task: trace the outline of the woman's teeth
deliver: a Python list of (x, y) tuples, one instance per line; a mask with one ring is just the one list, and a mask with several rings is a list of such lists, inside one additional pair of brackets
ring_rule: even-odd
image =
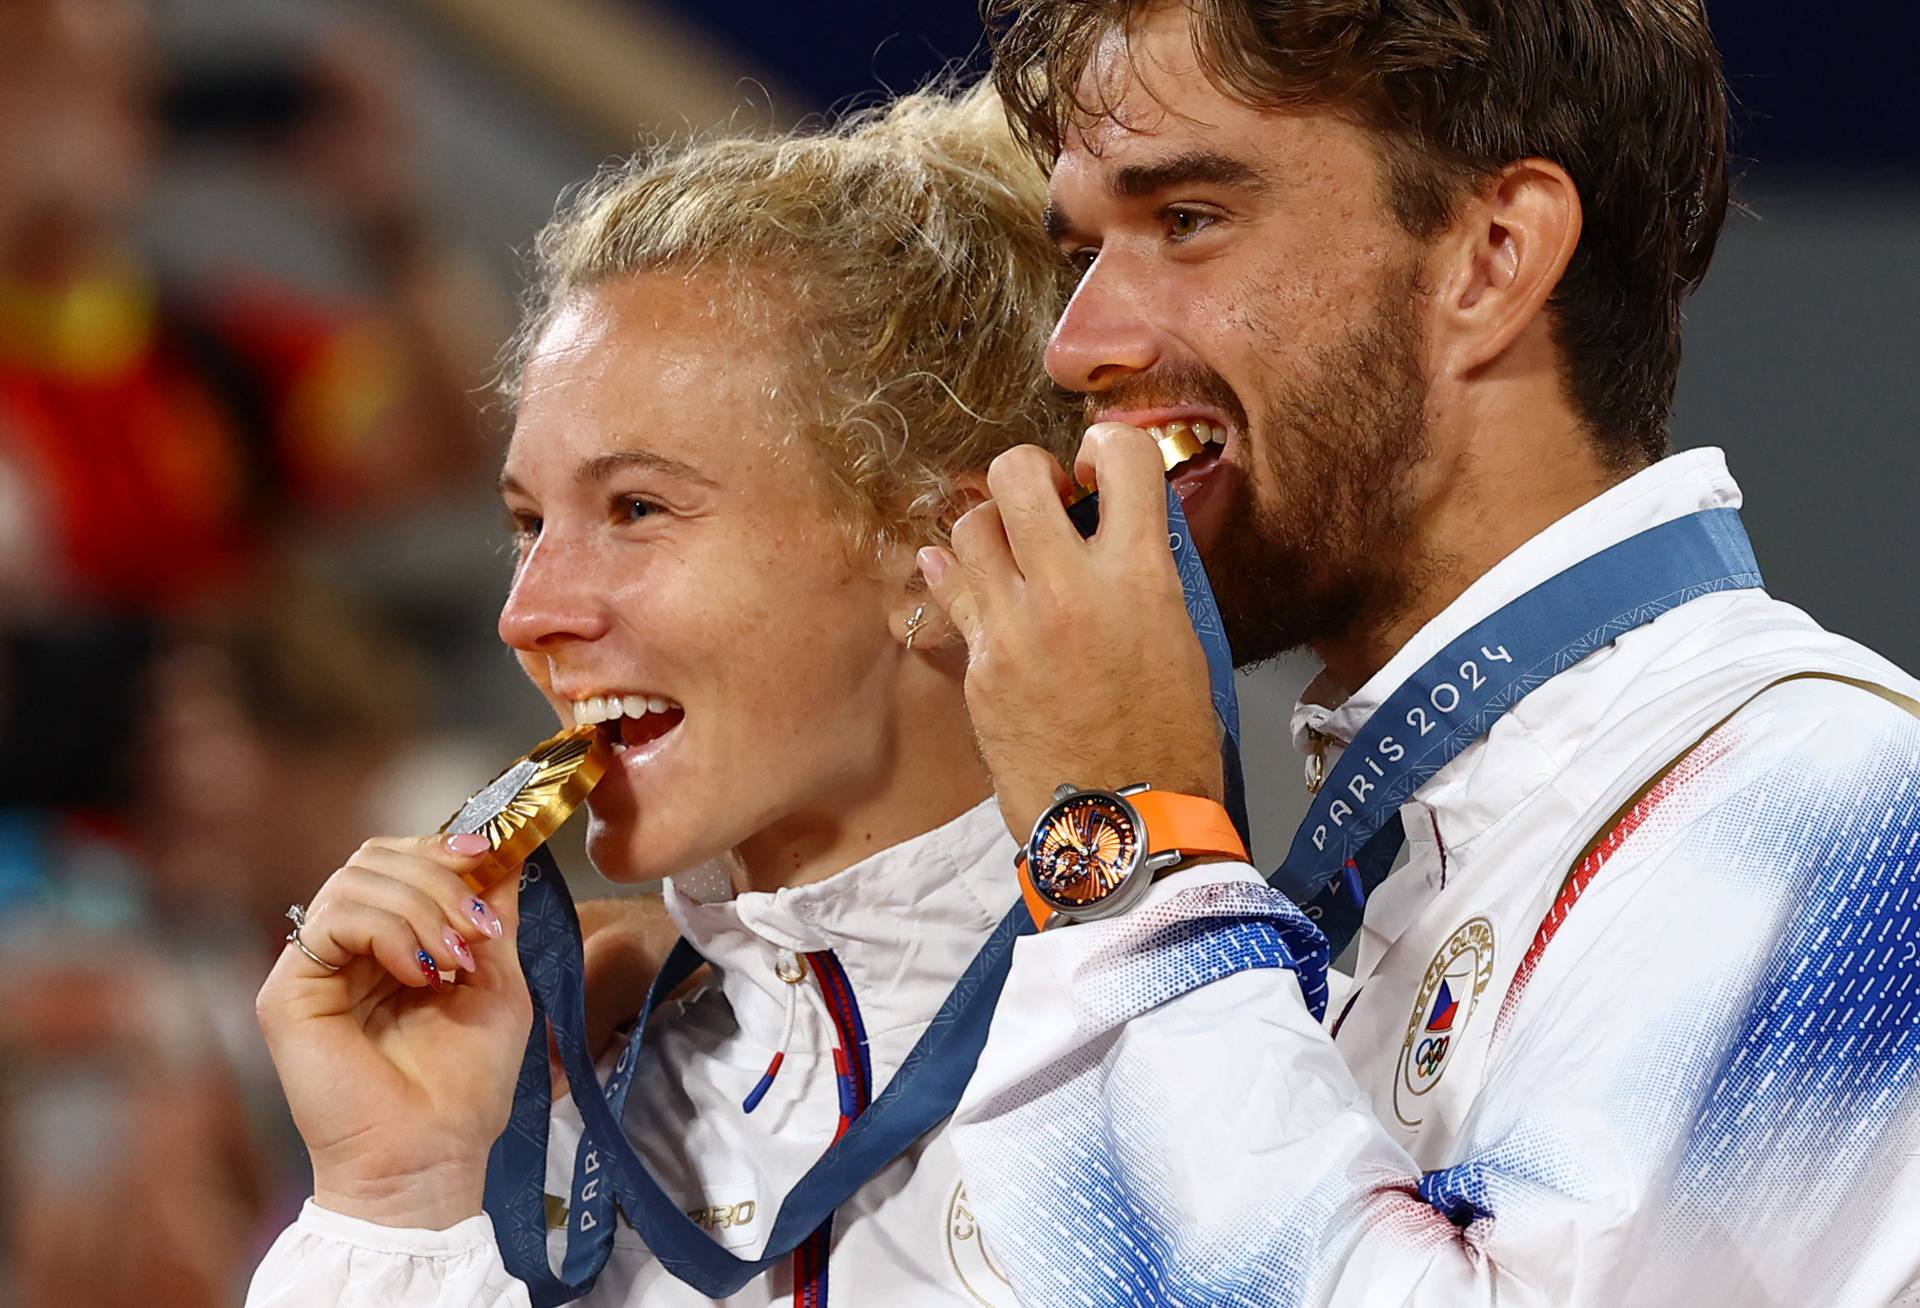
[(681, 706), (666, 697), (656, 695), (628, 694), (591, 697), (573, 702), (573, 710), (576, 726), (584, 726), (629, 717), (639, 719), (651, 714), (663, 714), (679, 711)]
[(1180, 421), (1146, 428), (1161, 450), (1165, 471), (1172, 473), (1189, 460), (1197, 456), (1209, 445), (1225, 446), (1228, 431), (1224, 426), (1198, 421)]

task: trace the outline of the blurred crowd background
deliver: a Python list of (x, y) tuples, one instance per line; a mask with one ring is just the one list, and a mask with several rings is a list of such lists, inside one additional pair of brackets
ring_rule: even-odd
[[(186, 1308), (237, 1302), (252, 1264), (307, 1191), (304, 1163), (252, 1023), (251, 998), (287, 927), (281, 917), (369, 834), (430, 831), (481, 781), (552, 728), (492, 633), (508, 565), (491, 482), (509, 421), (489, 389), (519, 291), (520, 255), (566, 185), (647, 139), (722, 126), (777, 130), (980, 61), (971, 0), (845, 0), (814, 6), (726, 0), (0, 0), (0, 1305)], [(1724, 0), (1713, 11), (1737, 99), (1745, 204), (1691, 313), (1677, 443), (1723, 445), (1750, 498), (1749, 522), (1776, 592), (1912, 667), (1920, 665), (1912, 507), (1920, 474), (1920, 144), (1909, 61), (1920, 24), (1892, 0), (1819, 16), (1785, 4)], [(1276, 860), (1304, 803), (1283, 723), (1304, 669), (1286, 661), (1248, 676), (1244, 690), (1260, 852)]]

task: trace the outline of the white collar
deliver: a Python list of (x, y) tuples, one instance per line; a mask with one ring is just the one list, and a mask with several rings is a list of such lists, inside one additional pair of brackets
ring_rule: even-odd
[(1016, 850), (995, 800), (989, 799), (946, 823), (879, 852), (822, 881), (774, 891), (732, 895), (724, 881), (700, 873), (670, 879), (664, 890), (665, 905), (682, 933), (719, 972), (723, 989), (745, 1024), (749, 1010), (764, 1011), (758, 996), (784, 997), (775, 969), (778, 952), (833, 951), (848, 975), (869, 1034), (926, 1024), (987, 936), (1019, 899), (1012, 859)]
[(1532, 588), (1582, 560), (1646, 530), (1701, 510), (1741, 506), (1742, 498), (1719, 448), (1703, 447), (1669, 457), (1637, 473), (1549, 525), (1475, 580), (1460, 596), (1427, 623), (1359, 690), (1334, 708), (1313, 701), (1324, 688), (1322, 677), (1315, 676), (1297, 702), (1291, 721), (1294, 743), (1304, 754), (1312, 751), (1311, 731), (1345, 744), (1355, 735), (1384, 700), (1421, 666), (1465, 631)]

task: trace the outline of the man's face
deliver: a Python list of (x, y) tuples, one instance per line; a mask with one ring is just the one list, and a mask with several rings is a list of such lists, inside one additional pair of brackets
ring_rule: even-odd
[(1088, 74), (1082, 102), (1112, 106), (1113, 115), (1084, 120), (1066, 141), (1052, 177), (1049, 227), (1084, 275), (1048, 349), (1048, 371), (1062, 385), (1087, 395), (1087, 419), (1149, 427), (1196, 420), (1227, 429), (1227, 442), (1192, 462), (1175, 479), (1221, 606), (1237, 662), (1244, 665), (1389, 614), (1403, 602), (1413, 578), (1407, 554), (1417, 511), (1414, 470), (1426, 453), (1424, 336), (1419, 315), (1421, 251), (1385, 207), (1381, 165), (1368, 134), (1329, 113), (1258, 111), (1216, 90), (1196, 66), (1183, 6), (1142, 15), (1129, 40), (1114, 32)]

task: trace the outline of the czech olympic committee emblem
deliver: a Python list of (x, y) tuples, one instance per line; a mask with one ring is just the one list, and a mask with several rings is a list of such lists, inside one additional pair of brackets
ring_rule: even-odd
[(949, 1197), (944, 1224), (947, 1250), (952, 1268), (969, 1296), (983, 1308), (1015, 1308), (1016, 1301), (1010, 1283), (986, 1245), (983, 1234), (967, 1200), (965, 1185), (957, 1184)]
[(1477, 1004), (1492, 979), (1495, 937), (1490, 920), (1477, 916), (1462, 924), (1438, 951), (1425, 974), (1412, 1008), (1394, 1089), (1395, 1112), (1403, 1126), (1418, 1127), (1425, 1118), (1420, 1099), (1434, 1089), (1445, 1072)]

